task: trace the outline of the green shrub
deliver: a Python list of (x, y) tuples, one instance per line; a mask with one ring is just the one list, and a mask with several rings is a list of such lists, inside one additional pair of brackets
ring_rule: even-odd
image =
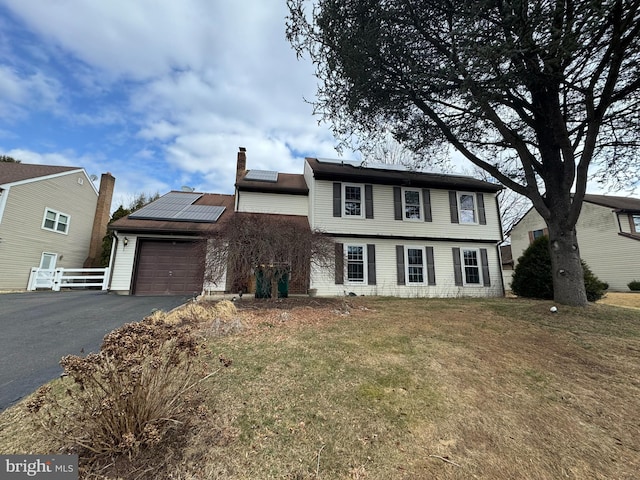
[[(524, 297), (553, 300), (554, 295), (553, 286), (551, 260), (548, 236), (542, 236), (534, 241), (525, 251), (519, 259), (513, 275), (511, 287), (514, 294)], [(609, 285), (599, 280), (585, 262), (581, 260), (584, 273), (584, 281), (587, 300), (593, 302), (602, 298)]]
[(519, 296), (531, 298), (548, 299), (553, 299), (553, 290), (551, 261), (548, 237), (544, 236), (537, 239), (527, 248), (519, 259), (513, 274), (511, 286), (513, 293)]
[(640, 291), (640, 281), (636, 280), (634, 280), (628, 283), (628, 288), (632, 291)]

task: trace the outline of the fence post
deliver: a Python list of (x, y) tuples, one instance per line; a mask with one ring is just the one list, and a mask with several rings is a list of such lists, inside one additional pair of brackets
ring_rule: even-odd
[(64, 269), (63, 268), (59, 268), (55, 270), (53, 278), (52, 290), (55, 291), (60, 291), (60, 286), (63, 274)]
[(28, 282), (27, 291), (31, 291), (35, 290), (35, 282), (36, 282), (39, 269), (38, 267), (32, 267), (30, 273), (29, 279)]
[(109, 281), (110, 275), (110, 269), (109, 267), (105, 267), (104, 270), (104, 275), (103, 279), (102, 290), (107, 290), (108, 288)]

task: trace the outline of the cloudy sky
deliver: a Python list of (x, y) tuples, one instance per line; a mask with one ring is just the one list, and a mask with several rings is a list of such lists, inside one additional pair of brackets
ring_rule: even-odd
[[(29, 163), (79, 166), (96, 175), (109, 171), (117, 178), (114, 204), (128, 201), (137, 193), (165, 193), (186, 184), (200, 191), (232, 193), (238, 147), (247, 147), (248, 168), (270, 169), (301, 174), (304, 156), (341, 158), (334, 148), (335, 142), (327, 126), (320, 126), (305, 98), (313, 98), (317, 86), (310, 63), (298, 60), (285, 38), (285, 0), (110, 0), (106, 1), (50, 0), (0, 0), (0, 152)], [(348, 158), (355, 158), (352, 152), (344, 152)]]

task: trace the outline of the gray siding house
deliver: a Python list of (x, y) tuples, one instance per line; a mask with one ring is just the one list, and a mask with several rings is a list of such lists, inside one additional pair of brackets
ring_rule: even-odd
[[(577, 237), (581, 256), (598, 277), (609, 284), (609, 289), (613, 291), (628, 291), (627, 284), (633, 280), (640, 280), (640, 199), (628, 197), (586, 194), (584, 200), (581, 213), (576, 225)], [(510, 233), (513, 258), (517, 265), (517, 260), (534, 239), (546, 234), (546, 224), (535, 209), (530, 209), (527, 213), (512, 229)]]
[(63, 267), (68, 268), (80, 268), (94, 265), (99, 257), (102, 240), (109, 219), (111, 200), (115, 179), (110, 173), (102, 175), (101, 194), (83, 169), (77, 167), (38, 165), (18, 163), (0, 162), (0, 270), (0, 290), (23, 290), (27, 288), (31, 267), (51, 269)]

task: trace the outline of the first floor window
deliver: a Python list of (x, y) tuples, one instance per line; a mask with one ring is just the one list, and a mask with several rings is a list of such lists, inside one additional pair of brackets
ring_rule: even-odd
[(42, 228), (45, 229), (61, 233), (68, 233), (69, 223), (70, 216), (50, 209), (46, 209), (44, 218)]
[(408, 283), (424, 283), (424, 250), (421, 248), (406, 248), (407, 256), (407, 275)]
[(363, 245), (347, 245), (347, 281), (353, 283), (365, 283), (365, 249)]
[(478, 250), (474, 249), (463, 249), (462, 252), (463, 257), (464, 277), (464, 284), (480, 284), (480, 270)]
[(544, 230), (542, 229), (538, 230), (534, 230), (532, 233), (533, 239), (536, 240), (541, 237), (544, 236)]

